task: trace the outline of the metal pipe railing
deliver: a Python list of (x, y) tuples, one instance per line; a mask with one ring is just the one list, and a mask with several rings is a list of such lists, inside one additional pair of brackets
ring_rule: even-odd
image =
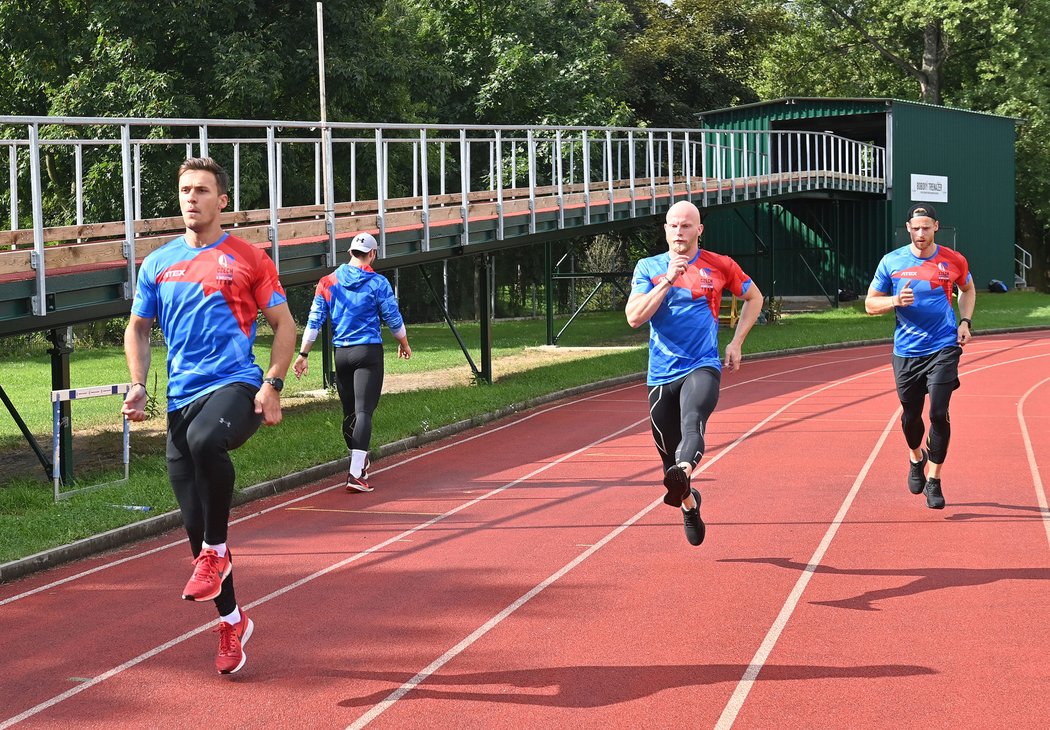
[[(387, 216), (393, 200), (411, 197), (409, 207), (419, 212), (421, 250), (430, 251), (435, 208), (458, 206), (464, 247), (470, 244), (471, 209), (478, 193), (487, 192), (495, 199), (498, 240), (506, 237), (506, 201), (528, 197), (528, 231), (535, 234), (538, 199), (552, 196), (558, 208), (558, 227), (565, 227), (569, 196), (582, 194), (582, 220), (589, 225), (599, 203), (613, 221), (617, 194), (627, 197), (629, 216), (652, 215), (658, 198), (695, 200), (701, 207), (823, 188), (886, 193), (886, 149), (820, 132), (521, 125), (425, 125), (284, 121), (0, 116), (0, 147), (8, 146), (7, 200), (10, 210), (9, 249), (30, 246), (18, 206), (28, 191), (32, 202), (32, 262), (36, 278), (33, 313), (42, 316), (47, 309), (46, 230), (76, 224), (78, 234), (63, 241), (80, 241), (84, 225), (122, 221), (131, 296), (137, 269), (135, 221), (177, 216), (177, 203), (167, 184), (183, 154), (210, 153), (231, 171), (232, 211), (265, 211), (272, 256), (279, 269), (281, 253), (281, 216), (288, 206), (325, 206), (311, 215), (325, 221), (329, 259), (335, 256), (336, 209), (342, 204), (373, 200), (381, 256), (387, 254)], [(49, 183), (73, 190), (76, 211), (68, 221), (51, 212), (45, 221), (41, 158), (48, 158)], [(106, 191), (92, 173), (93, 164), (121, 165), (123, 183)], [(471, 151), (478, 144), (486, 145), (487, 165), (471, 166)], [(374, 153), (375, 167), (362, 175), (357, 156)], [(350, 188), (337, 200), (335, 179)], [(85, 222), (85, 211), (104, 218)]]

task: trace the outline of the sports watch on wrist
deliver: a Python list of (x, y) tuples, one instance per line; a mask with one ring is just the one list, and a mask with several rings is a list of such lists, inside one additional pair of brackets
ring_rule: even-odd
[(263, 382), (271, 385), (276, 392), (280, 393), (283, 389), (284, 385), (284, 381), (280, 378), (274, 377), (267, 377), (263, 379)]
[(968, 328), (972, 330), (973, 328), (972, 321), (968, 318), (963, 317), (965, 318), (960, 318), (959, 322), (960, 324), (964, 322), (967, 324)]

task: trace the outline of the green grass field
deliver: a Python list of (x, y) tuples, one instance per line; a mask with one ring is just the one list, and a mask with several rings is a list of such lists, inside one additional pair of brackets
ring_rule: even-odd
[[(483, 384), (384, 395), (375, 416), (372, 448), (554, 392), (623, 375), (645, 372), (647, 329), (630, 330), (621, 312), (604, 312), (578, 317), (558, 344), (562, 346), (635, 346), (584, 359), (540, 367), (501, 378), (491, 386)], [(148, 432), (133, 429), (131, 477), (128, 482), (80, 494), (54, 504), (51, 485), (38, 463), (0, 475), (0, 562), (6, 562), (175, 508), (164, 467), (162, 422)], [(275, 428), (263, 428), (234, 455), (239, 487), (254, 484), (346, 456), (340, 433), (341, 412), (335, 395), (321, 399), (304, 397), (303, 392), (320, 388), (319, 356), (313, 356), (309, 377), (300, 383), (290, 376), (283, 399), (285, 421)], [(744, 348), (745, 355), (801, 347), (884, 339), (892, 336), (892, 314), (869, 318), (858, 301), (820, 313), (786, 314), (777, 324), (755, 326)], [(77, 439), (85, 438), (87, 447), (74, 453), (79, 484), (106, 482), (122, 476), (119, 466), (120, 398), (106, 397), (74, 402), (72, 420)], [(46, 354), (0, 359), (0, 384), (47, 451), (51, 449), (50, 362)], [(1028, 292), (997, 295), (980, 293), (974, 320), (976, 337), (986, 330), (1050, 325), (1050, 295)], [(410, 326), (409, 333), (414, 355), (410, 361), (396, 361), (394, 346), (387, 344), (387, 373), (409, 373), (453, 367), (469, 368), (453, 336), (444, 324)], [(99, 385), (127, 381), (123, 352), (115, 347), (74, 353), (71, 365), (73, 386)], [(546, 343), (544, 320), (501, 321), (493, 324), (494, 360)], [(0, 457), (30, 452), (6, 409), (0, 415)], [(151, 392), (164, 393), (164, 350), (156, 349), (149, 384)], [(479, 332), (477, 323), (456, 324), (477, 363)], [(269, 350), (269, 338), (260, 334), (255, 352), (264, 363)], [(132, 512), (118, 505), (147, 505), (151, 513)], [(724, 328), (721, 339), (723, 346), (731, 334)]]

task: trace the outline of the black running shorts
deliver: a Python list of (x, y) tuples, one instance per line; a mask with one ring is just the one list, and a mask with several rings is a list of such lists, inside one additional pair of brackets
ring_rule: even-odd
[(956, 346), (951, 346), (930, 355), (915, 357), (902, 357), (894, 355), (892, 361), (898, 395), (901, 402), (909, 402), (922, 399), (928, 394), (928, 385), (950, 385), (952, 390), (959, 388), (958, 367), (963, 348)]

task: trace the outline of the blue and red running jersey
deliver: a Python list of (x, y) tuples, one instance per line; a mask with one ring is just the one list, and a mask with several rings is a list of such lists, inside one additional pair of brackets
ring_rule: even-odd
[(167, 364), (169, 377), (167, 395), (169, 411), (180, 409), (199, 397), (234, 382), (262, 385), (262, 370), (255, 362), (253, 351), (258, 311), (286, 302), (286, 296), (273, 263), (265, 252), (238, 238), (225, 234), (217, 242), (202, 248), (193, 248), (182, 235), (146, 256), (140, 268), (132, 313), (143, 318), (157, 319), (168, 348)]
[[(741, 297), (751, 287), (751, 280), (732, 258), (701, 249), (689, 263), (685, 272), (679, 276), (650, 320), (650, 352), (647, 382), (650, 386), (670, 383), (701, 367), (707, 366), (721, 369), (718, 341), (718, 319), (723, 289)], [(635, 269), (631, 294), (646, 294), (665, 278), (670, 258), (670, 252), (639, 260)]]
[(392, 288), (387, 278), (368, 267), (361, 268), (344, 264), (318, 282), (306, 327), (319, 330), (327, 318), (331, 317), (333, 332), (333, 344), (337, 347), (382, 343), (380, 327), (381, 320), (394, 334), (403, 328), (404, 323)]
[(894, 354), (903, 357), (916, 357), (929, 355), (957, 344), (957, 325), (952, 304), (953, 284), (967, 284), (971, 279), (966, 258), (956, 251), (938, 245), (932, 256), (924, 259), (913, 255), (909, 244), (886, 254), (879, 263), (870, 288), (885, 295), (897, 295), (909, 280), (915, 297), (914, 302), (908, 307), (896, 307), (896, 325), (894, 335)]

